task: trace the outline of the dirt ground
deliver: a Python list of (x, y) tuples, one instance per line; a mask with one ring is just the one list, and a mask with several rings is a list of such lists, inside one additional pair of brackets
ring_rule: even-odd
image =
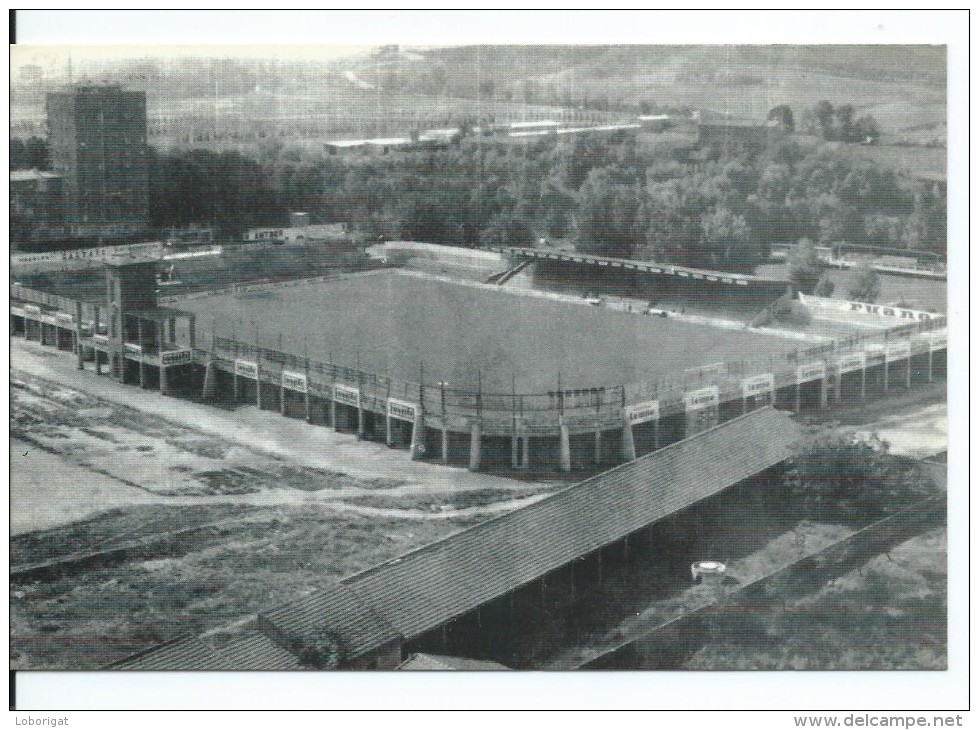
[(836, 423), (854, 427), (855, 431), (865, 434), (876, 434), (889, 443), (891, 453), (920, 459), (948, 451), (948, 409), (946, 383), (939, 381), (928, 385), (918, 385), (908, 391), (890, 391), (887, 396), (868, 401), (857, 408), (833, 405), (829, 408), (819, 412), (806, 414), (804, 420), (810, 423)]
[[(301, 596), (352, 573), (541, 497), (561, 484), (524, 482), (411, 461), (405, 453), (249, 407), (228, 411), (169, 398), (75, 370), (72, 358), (17, 340), (12, 345), (11, 398), (11, 564), (15, 566), (126, 545), (135, 540), (194, 526), (203, 528), (178, 546), (46, 579), (15, 582), (11, 587), (11, 667), (22, 669), (94, 669), (175, 636), (249, 624), (255, 612)], [(843, 527), (807, 523), (750, 531), (755, 540), (745, 544), (745, 518), (732, 518), (732, 529), (714, 533), (711, 555), (721, 555), (739, 580), (748, 580), (844, 536)], [(552, 658), (554, 666), (573, 663), (583, 655), (657, 622), (695, 598), (696, 589), (677, 583), (656, 598), (625, 584), (618, 593), (637, 602), (634, 614)], [(907, 580), (927, 583), (932, 597), (945, 568), (943, 545), (926, 543), (917, 552)], [(724, 650), (732, 662), (737, 650), (705, 646), (703, 661), (725, 666)], [(936, 633), (932, 653), (907, 660), (932, 667), (945, 653)], [(889, 407), (891, 415), (923, 406), (917, 401)], [(881, 569), (887, 581), (896, 549)], [(903, 594), (896, 594), (896, 612), (905, 611)], [(854, 597), (868, 592), (854, 577)], [(887, 418), (883, 410), (865, 416), (876, 421)], [(840, 597), (818, 595), (811, 600), (829, 602)], [(847, 576), (836, 588), (850, 586)], [(784, 632), (794, 630), (784, 618)]]
[(51, 579), (14, 582), (11, 588), (11, 660), (13, 668), (94, 669), (164, 640), (234, 622), (492, 516), (538, 499), (561, 484), (517, 481), (409, 460), (408, 453), (248, 407), (227, 411), (158, 395), (74, 369), (73, 359), (17, 340), (11, 350), (11, 565), (15, 567), (124, 546), (197, 525), (208, 526), (177, 545), (97, 567), (77, 569)]

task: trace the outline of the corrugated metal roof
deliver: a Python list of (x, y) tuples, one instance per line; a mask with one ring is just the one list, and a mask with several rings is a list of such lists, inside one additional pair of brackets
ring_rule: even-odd
[(257, 631), (251, 631), (220, 648), (220, 654), (225, 664), (224, 669), (229, 670), (254, 671), (284, 671), (301, 669), (297, 657), (289, 651), (275, 643), (271, 638)]
[(417, 653), (395, 668), (396, 670), (409, 671), (444, 671), (448, 670), (469, 671), (506, 671), (510, 668), (493, 661), (471, 659), (459, 657), (432, 655), (421, 653)]
[[(488, 521), (347, 578), (338, 584), (258, 616), (272, 631), (302, 635), (318, 628), (333, 631), (346, 643), (347, 657), (352, 659), (399, 638), (415, 637), (603, 546), (711, 496), (792, 456), (801, 430), (787, 415), (767, 406), (578, 483), (529, 506)], [(250, 637), (217, 651), (198, 639), (182, 639), (113, 666), (118, 669), (229, 669), (290, 668), (294, 658), (271, 639)]]
[(787, 415), (770, 408), (760, 409), (591, 478), (526, 507), (494, 519), (341, 581), (406, 638), (416, 636), (560, 567), (572, 560), (719, 492), (790, 457), (800, 431)]
[(256, 631), (248, 631), (218, 649), (199, 637), (181, 638), (143, 652), (112, 665), (111, 669), (130, 671), (280, 671), (300, 669), (297, 657), (277, 644), (270, 638)]
[(790, 457), (800, 430), (785, 414), (765, 407), (572, 486), (534, 504), (460, 532), (341, 581), (346, 590), (335, 586), (262, 615), (278, 626), (298, 630), (329, 626), (347, 639), (350, 651), (360, 653), (377, 647), (399, 634), (406, 638), (416, 636), (562, 566), (572, 560), (691, 505)]
[(309, 596), (260, 614), (260, 620), (270, 623), (275, 629), (286, 635), (292, 634), (301, 637), (314, 629), (327, 628), (343, 638), (348, 658), (354, 658), (399, 637), (398, 632), (388, 623), (374, 612), (370, 606), (359, 599), (348, 587), (337, 585), (319, 591)]
[(189, 638), (180, 638), (123, 660), (110, 666), (109, 669), (131, 671), (222, 671), (228, 667), (222, 657), (216, 650), (199, 638), (190, 636)]

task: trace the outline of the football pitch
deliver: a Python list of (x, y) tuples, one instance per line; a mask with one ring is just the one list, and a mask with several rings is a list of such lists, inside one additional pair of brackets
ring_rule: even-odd
[(653, 380), (706, 364), (764, 358), (798, 349), (799, 341), (607, 309), (575, 301), (563, 301), (490, 286), (459, 283), (392, 270), (290, 286), (211, 296), (178, 302), (177, 307), (197, 314), (198, 343), (207, 348), (212, 334), (322, 362), (329, 362), (413, 382), (437, 383), (444, 382), (453, 388), (500, 393), (542, 393), (562, 389), (589, 388)]

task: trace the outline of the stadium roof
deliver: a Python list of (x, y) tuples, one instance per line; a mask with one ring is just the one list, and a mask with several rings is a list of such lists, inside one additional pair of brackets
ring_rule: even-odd
[(127, 658), (108, 667), (112, 669), (139, 671), (169, 671), (177, 669), (199, 671), (219, 671), (223, 669), (223, 663), (220, 655), (208, 644), (198, 637), (189, 637), (174, 640)]
[[(393, 631), (405, 638), (418, 636), (544, 575), (603, 546), (711, 496), (790, 457), (800, 429), (785, 414), (770, 408), (760, 409), (564, 489), (532, 505), (488, 521), (347, 578), (339, 584), (261, 616), (278, 627), (311, 627), (313, 622), (336, 631), (348, 644), (350, 658), (387, 643)], [(354, 616), (358, 602), (363, 608), (361, 617)]]
[[(179, 639), (112, 665), (113, 670), (270, 670), (299, 669), (297, 658), (279, 644), (284, 634), (302, 635), (317, 630), (329, 631), (343, 642), (350, 660), (397, 640), (418, 636), (631, 533), (716, 494), (791, 457), (802, 430), (786, 414), (766, 406), (583, 481), (531, 505), (480, 524), (349, 577), (335, 585), (258, 615), (260, 632), (250, 632), (219, 648), (199, 638)], [(417, 655), (401, 669), (489, 669), (485, 666), (461, 666), (457, 658)], [(431, 666), (448, 663), (460, 666)]]
[(472, 659), (459, 657), (432, 655), (421, 653), (417, 653), (395, 668), (396, 670), (409, 671), (423, 670), (428, 671), (444, 671), (448, 670), (471, 671), (497, 671), (510, 670), (506, 666), (493, 661)]
[(323, 590), (260, 615), (260, 625), (265, 626), (271, 624), (275, 632), (285, 636), (296, 636), (300, 638), (318, 629), (327, 629), (343, 640), (348, 657), (354, 658), (398, 638), (399, 634), (388, 622), (378, 615), (353, 592), (341, 584)]
[(128, 658), (111, 666), (114, 670), (137, 671), (275, 671), (295, 670), (300, 668), (297, 657), (278, 645), (270, 638), (256, 631), (249, 631), (219, 648), (198, 637), (180, 638)]

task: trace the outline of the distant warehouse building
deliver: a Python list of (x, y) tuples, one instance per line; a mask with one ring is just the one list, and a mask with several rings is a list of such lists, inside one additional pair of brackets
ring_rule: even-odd
[(664, 131), (672, 125), (673, 121), (669, 115), (665, 114), (659, 114), (655, 115), (639, 115), (638, 120), (644, 130), (658, 132)]

